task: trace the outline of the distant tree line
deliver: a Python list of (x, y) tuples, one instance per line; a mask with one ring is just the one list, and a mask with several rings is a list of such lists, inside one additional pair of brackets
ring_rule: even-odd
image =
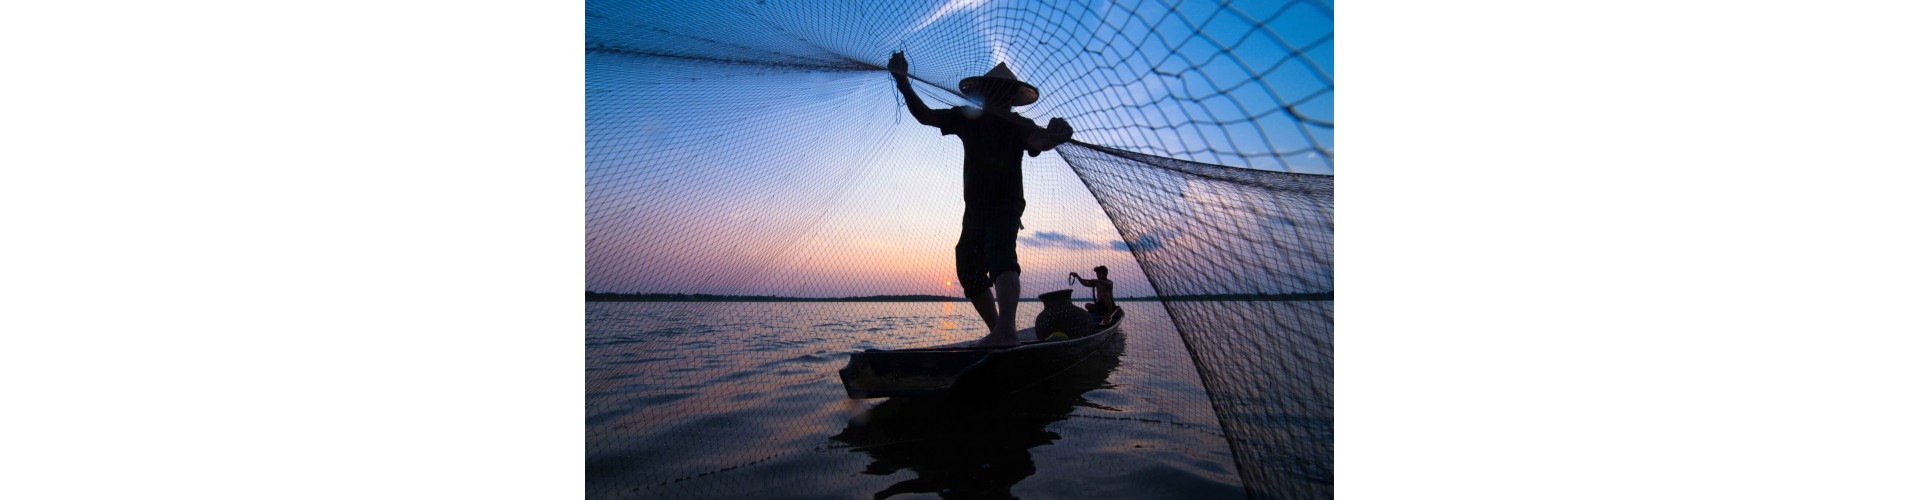
[[(666, 293), (607, 293), (586, 291), (586, 301), (593, 302), (966, 302), (966, 298), (931, 295), (881, 295), (850, 297), (790, 297), (763, 295), (722, 295)], [(1221, 294), (1132, 297), (1115, 297), (1116, 301), (1333, 301), (1333, 292), (1329, 292), (1281, 294)], [(1076, 301), (1091, 301), (1091, 295), (1076, 297)], [(1033, 298), (1026, 298), (1022, 301), (1038, 301)]]
[(852, 297), (794, 297), (755, 295), (725, 295), (662, 293), (606, 293), (586, 291), (586, 301), (631, 302), (965, 302), (965, 298), (930, 295), (883, 295)]
[(1277, 294), (1258, 293), (1254, 294), (1220, 294), (1178, 295), (1159, 297), (1116, 297), (1114, 301), (1286, 301), (1328, 301), (1333, 300), (1333, 292), (1326, 292)]

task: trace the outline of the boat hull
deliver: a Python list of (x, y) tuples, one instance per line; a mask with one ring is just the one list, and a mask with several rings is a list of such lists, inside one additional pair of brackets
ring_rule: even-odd
[(1084, 337), (1055, 341), (1026, 341), (1016, 347), (977, 348), (953, 346), (895, 350), (871, 350), (853, 353), (847, 365), (838, 372), (850, 399), (944, 395), (986, 395), (1016, 390), (1037, 383), (1064, 371), (1111, 342), (1124, 318), (1124, 309), (1116, 312), (1112, 323)]

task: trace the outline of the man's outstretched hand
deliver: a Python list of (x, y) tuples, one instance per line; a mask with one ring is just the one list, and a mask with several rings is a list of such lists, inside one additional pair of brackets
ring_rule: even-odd
[(1057, 142), (1065, 142), (1071, 139), (1073, 131), (1067, 121), (1062, 118), (1056, 117), (1051, 119), (1046, 129), (1047, 133), (1055, 138)]
[(1047, 127), (1043, 129), (1036, 128), (1029, 131), (1026, 141), (1026, 149), (1029, 156), (1038, 156), (1041, 152), (1050, 150), (1059, 145), (1070, 141), (1072, 137), (1072, 127), (1062, 118), (1058, 117), (1051, 119)]
[(895, 78), (905, 78), (907, 75), (908, 65), (903, 52), (896, 51), (892, 56), (888, 63), (888, 70)]

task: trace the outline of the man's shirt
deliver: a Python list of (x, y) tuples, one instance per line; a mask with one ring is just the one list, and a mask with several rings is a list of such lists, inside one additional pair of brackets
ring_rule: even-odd
[(970, 206), (977, 203), (993, 206), (1012, 206), (1016, 203), (1025, 204), (1021, 172), (1021, 153), (1026, 150), (1026, 141), (1031, 127), (1038, 127), (1031, 119), (1011, 115), (1024, 122), (1017, 124), (971, 107), (955, 107), (933, 111), (935, 125), (940, 129), (943, 135), (957, 135), (964, 143), (964, 199)]

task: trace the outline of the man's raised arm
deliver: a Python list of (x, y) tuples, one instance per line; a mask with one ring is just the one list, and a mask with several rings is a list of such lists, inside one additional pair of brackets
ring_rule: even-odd
[(935, 120), (933, 112), (926, 105), (912, 88), (907, 75), (908, 64), (902, 52), (895, 52), (888, 64), (888, 69), (896, 81), (897, 87), (911, 115), (921, 124), (935, 127)]
[(1104, 279), (1091, 279), (1082, 277), (1075, 273), (1070, 273), (1070, 276), (1076, 281), (1082, 285), (1091, 288), (1095, 288), (1101, 285), (1110, 285), (1112, 281)]

